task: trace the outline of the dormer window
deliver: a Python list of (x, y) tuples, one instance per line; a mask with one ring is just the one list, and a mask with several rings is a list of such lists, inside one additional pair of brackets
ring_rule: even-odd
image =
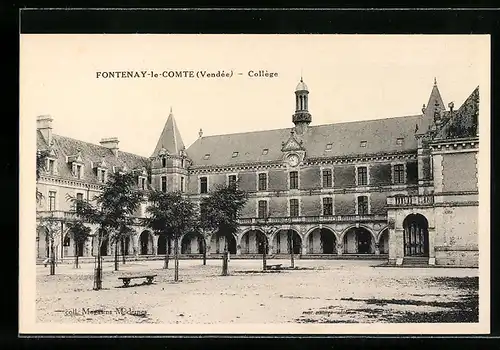
[(162, 166), (164, 169), (167, 165), (167, 162), (166, 157), (162, 157), (161, 160)]
[(263, 148), (262, 155), (267, 155), (269, 150), (266, 148), (264, 150)]
[(401, 145), (403, 144), (404, 140), (404, 138), (397, 138), (396, 143), (396, 144), (400, 146)]
[(210, 154), (205, 154), (204, 159), (207, 160), (210, 158)]
[(233, 158), (237, 157), (239, 153), (240, 152), (233, 152), (232, 157)]
[(80, 150), (79, 149), (76, 155), (69, 156), (67, 160), (71, 165), (72, 171), (72, 175), (78, 179), (82, 179), (83, 177), (83, 167), (84, 165)]
[(332, 148), (332, 143), (327, 143), (329, 144), (326, 144), (325, 150), (328, 151), (330, 151)]
[(73, 169), (73, 176), (74, 176), (78, 179), (82, 179), (83, 177), (83, 166), (80, 164), (74, 164)]
[(105, 183), (107, 178), (106, 170), (104, 169), (98, 169), (98, 181), (102, 183)]
[(139, 188), (142, 190), (146, 190), (146, 182), (147, 178), (146, 177), (140, 176), (139, 179)]
[(364, 147), (363, 148), (367, 146), (367, 141), (361, 141), (360, 143), (360, 147)]
[(48, 174), (54, 175), (55, 173), (55, 159), (49, 159), (51, 158), (47, 159), (47, 165), (46, 170)]

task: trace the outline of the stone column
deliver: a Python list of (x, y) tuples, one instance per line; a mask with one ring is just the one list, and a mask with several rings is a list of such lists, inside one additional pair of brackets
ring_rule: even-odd
[(302, 255), (306, 255), (307, 253), (307, 245), (306, 243), (302, 243), (301, 249), (301, 253)]
[(375, 255), (380, 255), (380, 252), (379, 243), (375, 243), (374, 247), (375, 249)]
[(343, 245), (342, 243), (338, 243), (336, 247), (337, 249), (337, 255), (342, 255), (343, 253)]
[(235, 247), (237, 248), (236, 253), (236, 255), (241, 255), (241, 247), (239, 244)]

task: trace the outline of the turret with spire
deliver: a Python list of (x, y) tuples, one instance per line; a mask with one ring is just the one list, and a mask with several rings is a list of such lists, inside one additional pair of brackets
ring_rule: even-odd
[(304, 82), (302, 76), (295, 90), (296, 102), (295, 112), (292, 119), (297, 133), (299, 135), (303, 134), (312, 120), (311, 115), (308, 110), (308, 95), (309, 93), (307, 85)]
[(158, 140), (154, 151), (151, 157), (152, 171), (152, 185), (154, 189), (169, 191), (185, 191), (187, 183), (187, 169), (190, 163), (181, 135), (179, 131), (172, 111), (172, 107), (170, 107), (170, 112), (161, 134)]
[(440, 128), (442, 124), (443, 113), (444, 113), (446, 109), (440, 94), (437, 84), (437, 80), (435, 77), (433, 86), (427, 105), (422, 108), (422, 110), (424, 117), (432, 121), (432, 123), (436, 129)]

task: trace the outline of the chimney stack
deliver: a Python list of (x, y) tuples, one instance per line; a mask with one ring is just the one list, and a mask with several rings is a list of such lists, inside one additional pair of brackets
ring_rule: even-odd
[(101, 139), (100, 143), (101, 145), (102, 146), (112, 150), (115, 157), (118, 157), (118, 152), (119, 148), (118, 145), (119, 141), (117, 137), (114, 137), (110, 138), (105, 138)]
[(52, 124), (53, 118), (49, 115), (43, 115), (37, 117), (37, 128), (41, 133), (44, 139), (49, 146), (52, 142)]

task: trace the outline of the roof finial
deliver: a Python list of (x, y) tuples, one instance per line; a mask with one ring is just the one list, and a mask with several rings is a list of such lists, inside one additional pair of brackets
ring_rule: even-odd
[(172, 106), (170, 106), (170, 114), (172, 114)]
[(301, 67), (301, 76), (300, 81), (303, 82), (303, 70)]
[(199, 133), (199, 138), (202, 138), (203, 134), (203, 132), (202, 128), (200, 128)]
[(437, 80), (435, 76), (434, 79), (434, 86), (437, 86)]

